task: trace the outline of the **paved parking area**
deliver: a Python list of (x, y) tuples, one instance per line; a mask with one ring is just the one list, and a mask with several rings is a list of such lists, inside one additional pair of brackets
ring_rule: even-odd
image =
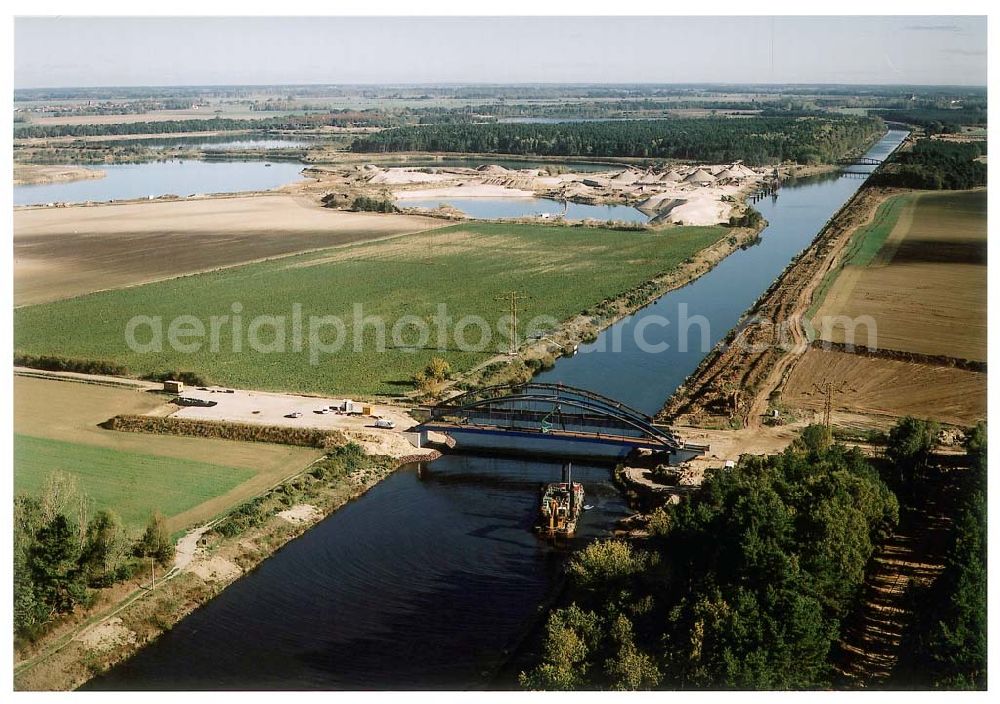
[[(324, 398), (257, 391), (235, 390), (228, 394), (222, 387), (209, 387), (206, 391), (188, 386), (180, 397), (213, 401), (218, 405), (211, 407), (176, 405), (177, 410), (171, 413), (170, 417), (204, 420), (224, 421), (293, 427), (399, 433), (417, 423), (399, 407), (361, 403), (362, 406), (372, 406), (372, 416), (351, 416), (334, 411), (322, 414), (315, 411), (343, 403), (344, 398)], [(375, 428), (374, 423), (378, 417), (390, 419), (395, 422), (396, 427), (392, 432)], [(301, 413), (301, 417), (291, 418), (285, 416), (295, 412)]]

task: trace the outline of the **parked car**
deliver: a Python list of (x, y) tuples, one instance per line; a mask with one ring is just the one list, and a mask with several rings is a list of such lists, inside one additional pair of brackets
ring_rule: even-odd
[(286, 418), (300, 418), (302, 415), (302, 413), (297, 411), (296, 412), (292, 412), (285, 415)]
[(383, 429), (394, 429), (395, 425), (394, 421), (384, 418), (379, 418), (374, 423), (375, 427)]
[(326, 414), (330, 413), (330, 409), (328, 408), (323, 408), (319, 409), (315, 409), (314, 413), (319, 414)]

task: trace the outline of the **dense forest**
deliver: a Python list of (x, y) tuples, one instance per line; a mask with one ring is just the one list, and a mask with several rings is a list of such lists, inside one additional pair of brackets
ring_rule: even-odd
[[(826, 427), (810, 425), (781, 456), (744, 458), (736, 467), (710, 473), (698, 494), (650, 514), (649, 538), (643, 541), (597, 540), (569, 561), (567, 592), (546, 623), (535, 666), (519, 676), (522, 686), (532, 689), (824, 689), (834, 685), (833, 657), (843, 622), (857, 607), (869, 559), (898, 523), (901, 509), (928, 495), (940, 494), (939, 477), (929, 471), (940, 427), (933, 423), (906, 417), (876, 442), (883, 445), (882, 476), (858, 450), (834, 444)], [(926, 592), (916, 595), (916, 625), (908, 639), (913, 661), (898, 683), (905, 687), (984, 688), (986, 681), (986, 530), (985, 505), (986, 431), (982, 424), (967, 435), (966, 445), (971, 472), (959, 494), (966, 499), (955, 526), (945, 572)]]
[(260, 119), (215, 118), (123, 123), (74, 125), (70, 124), (40, 125), (25, 123), (15, 125), (14, 139), (29, 138), (79, 137), (140, 134), (161, 134), (208, 131), (263, 130), (282, 130), (305, 129), (327, 126), (348, 127), (383, 127), (394, 123), (391, 118), (372, 111), (351, 111), (346, 110), (319, 114), (279, 116)]
[(964, 125), (975, 126), (985, 126), (987, 122), (987, 112), (985, 107), (974, 105), (958, 109), (925, 107), (897, 110), (879, 111), (879, 115), (886, 121), (901, 122), (924, 128), (929, 134), (944, 133), (955, 133), (960, 131), (960, 127)]
[(849, 153), (862, 151), (884, 131), (882, 120), (861, 117), (805, 118), (772, 117), (735, 119), (721, 118), (583, 122), (552, 124), (459, 124), (396, 128), (361, 137), (352, 144), (352, 152), (423, 151), (489, 153), (550, 156), (632, 157), (696, 160), (719, 163), (741, 160), (752, 165), (770, 164), (788, 160), (800, 163), (833, 162)]
[(736, 468), (714, 472), (692, 498), (654, 513), (650, 523), (651, 537), (643, 546), (616, 540), (595, 542), (572, 559), (569, 568), (571, 604), (552, 612), (546, 628), (540, 663), (520, 677), (523, 686), (534, 689), (732, 689), (808, 689), (829, 685), (828, 654), (841, 622), (854, 606), (871, 552), (898, 522), (898, 500), (858, 450), (831, 444), (828, 429), (811, 425), (793, 446), (777, 457), (745, 457)]
[(950, 189), (965, 189), (986, 186), (987, 166), (976, 159), (986, 153), (986, 141), (958, 142), (930, 139), (919, 139), (911, 151), (898, 151), (885, 166), (874, 173), (869, 182), (873, 185), (935, 190)]

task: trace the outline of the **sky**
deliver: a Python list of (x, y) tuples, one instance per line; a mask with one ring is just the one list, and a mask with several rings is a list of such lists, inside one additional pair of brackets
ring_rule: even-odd
[(855, 84), (986, 85), (986, 17), (856, 17), (369, 17), (255, 17), (251, 18), (185, 17), (20, 17), (15, 19), (15, 88), (104, 86), (407, 83), (837, 83)]

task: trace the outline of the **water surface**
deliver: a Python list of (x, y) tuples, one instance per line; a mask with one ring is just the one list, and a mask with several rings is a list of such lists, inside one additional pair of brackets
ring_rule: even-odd
[(32, 205), (61, 202), (70, 203), (90, 201), (96, 202), (154, 197), (165, 195), (187, 196), (201, 194), (268, 190), (299, 180), (302, 164), (292, 162), (167, 160), (134, 164), (94, 165), (90, 167), (106, 172), (104, 178), (55, 183), (14, 186), (14, 205)]
[(601, 221), (612, 221), (634, 223), (645, 223), (649, 220), (648, 216), (635, 208), (621, 205), (593, 205), (568, 202), (564, 206), (563, 202), (548, 199), (527, 197), (529, 198), (461, 198), (415, 199), (406, 198), (397, 200), (396, 205), (402, 208), (421, 208), (434, 209), (443, 204), (450, 205), (472, 218), (483, 219), (517, 218), (541, 216), (571, 220), (595, 219)]
[(562, 546), (539, 539), (532, 531), (541, 483), (560, 479), (561, 465), (543, 461), (450, 454), (430, 464), (406, 466), (287, 546), (128, 661), (87, 685), (84, 689), (427, 689), (480, 687), (504, 661), (504, 651), (517, 643), (554, 587), (569, 550), (607, 532), (627, 509), (610, 479), (608, 467), (574, 465), (574, 480), (585, 483), (587, 503), (595, 507), (581, 518), (578, 535)]

